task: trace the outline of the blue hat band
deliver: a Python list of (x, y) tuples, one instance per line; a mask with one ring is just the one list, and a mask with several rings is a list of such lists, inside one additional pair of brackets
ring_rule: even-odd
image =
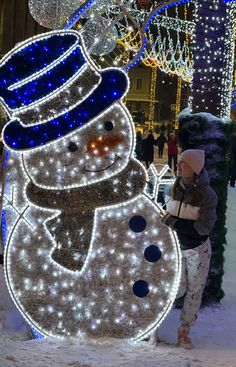
[(18, 120), (14, 120), (7, 124), (3, 132), (4, 141), (8, 146), (14, 150), (20, 150), (31, 149), (42, 146), (66, 135), (83, 126), (106, 109), (115, 101), (121, 98), (127, 90), (127, 78), (122, 71), (115, 69), (111, 69), (101, 72), (102, 81), (99, 85), (89, 97), (72, 110), (45, 123), (32, 126), (23, 126)]
[(0, 75), (0, 98), (4, 90), (7, 89), (17, 82), (19, 82), (44, 69), (52, 64), (64, 54), (72, 47), (79, 43), (79, 39), (77, 35), (71, 32), (55, 34), (53, 31), (53, 34), (48, 33), (42, 38), (41, 34), (39, 39), (33, 40), (29, 43), (28, 42), (21, 47), (17, 47), (14, 49), (1, 60)]
[(48, 98), (60, 88), (61, 89), (71, 80), (69, 79), (75, 78), (80, 71), (82, 66), (85, 65), (86, 61), (81, 50), (79, 44), (76, 49), (72, 53), (67, 56), (65, 60), (58, 64), (51, 70), (47, 71), (36, 79), (29, 81), (25, 84), (19, 86), (12, 90), (7, 89), (3, 90), (0, 90), (0, 93), (3, 98), (5, 102), (10, 108), (12, 110), (30, 106), (32, 104), (41, 100), (46, 97)]
[[(92, 93), (92, 92), (98, 85), (100, 83), (101, 77), (99, 73), (86, 65), (76, 77), (64, 88), (57, 93), (53, 94), (52, 98), (47, 98), (43, 100), (43, 103), (38, 104), (36, 109), (34, 104), (26, 109), (14, 111), (14, 118), (20, 120), (22, 124), (27, 126), (36, 124), (34, 122), (41, 123), (45, 123), (50, 120), (65, 113), (65, 109), (68, 111), (74, 108)], [(88, 80), (92, 81), (93, 85), (91, 87), (91, 83), (88, 83)]]

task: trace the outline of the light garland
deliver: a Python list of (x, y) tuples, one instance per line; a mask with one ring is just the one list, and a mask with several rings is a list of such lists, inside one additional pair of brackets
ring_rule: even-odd
[(180, 77), (178, 77), (177, 86), (176, 100), (175, 117), (175, 128), (177, 131), (178, 127), (178, 116), (180, 112), (181, 106), (181, 100), (182, 84), (182, 78)]
[(152, 129), (154, 121), (155, 109), (156, 92), (157, 76), (157, 66), (154, 65), (151, 70), (152, 70), (151, 78), (150, 97), (149, 116), (149, 120), (148, 118), (149, 124), (149, 129)]
[[(115, 92), (114, 99), (108, 103), (104, 97), (103, 107), (93, 115), (89, 114), (88, 120), (82, 124), (75, 122), (75, 126), (69, 131), (60, 124), (54, 138), (48, 139), (46, 135), (39, 145), (35, 137), (33, 147), (23, 145), (25, 131), (37, 131), (59, 117), (67, 124), (67, 114), (81, 107), (99, 89), (104, 73), (96, 69), (82, 48), (87, 67), (94, 71), (86, 81), (78, 73), (78, 88), (82, 88), (78, 104), (70, 95), (69, 102), (60, 99), (49, 112), (49, 119), (42, 114), (41, 121), (31, 120), (25, 124), (18, 118), (22, 135), (18, 136), (19, 145), (15, 148), (12, 139), (12, 122), (19, 111), (8, 112), (12, 120), (7, 124), (3, 133), (5, 143), (11, 148), (7, 161), (4, 195), (4, 213), (5, 271), (8, 287), (13, 300), (35, 334), (64, 338), (80, 338), (88, 335), (96, 337), (107, 336), (120, 337), (138, 340), (149, 334), (153, 328), (159, 325), (170, 310), (176, 295), (180, 278), (181, 255), (177, 237), (171, 230), (161, 225), (160, 219), (161, 207), (153, 203), (144, 190), (147, 175), (142, 164), (132, 157), (135, 144), (135, 131), (131, 116), (121, 101), (121, 96), (125, 93), (124, 82), (116, 86), (110, 85), (111, 91)], [(25, 42), (20, 53), (27, 59), (27, 50), (42, 41), (46, 43), (58, 33), (52, 32), (45, 35), (40, 35)], [(0, 66), (0, 73), (5, 70), (20, 48), (15, 48), (7, 55)], [(41, 68), (45, 54), (41, 54), (38, 70), (33, 70), (39, 80), (47, 70)], [(25, 87), (31, 82), (28, 75), (18, 81), (10, 81), (20, 88), (20, 80)], [(108, 71), (126, 80), (124, 73), (111, 67)], [(39, 97), (34, 103), (36, 108), (42, 109), (44, 105)], [(69, 78), (64, 90), (69, 92), (73, 86)], [(48, 91), (50, 97), (58, 96), (57, 85), (52, 93)], [(62, 38), (72, 31), (58, 31)], [(58, 66), (47, 65), (52, 72)], [(61, 64), (68, 61), (66, 57), (60, 59)], [(47, 104), (46, 90), (43, 90), (45, 100)], [(30, 114), (34, 116), (28, 102)], [(89, 108), (94, 108), (92, 100)], [(98, 74), (99, 79), (93, 77)]]
[(185, 20), (181, 19), (178, 17), (172, 17), (168, 16), (158, 15), (153, 21), (152, 25), (160, 26), (166, 29), (168, 29), (180, 32), (189, 34), (193, 34), (194, 32), (195, 27), (195, 23), (192, 21)]
[[(140, 5), (136, 2), (130, 2), (127, 4), (122, 1), (107, 3), (106, 4), (102, 1), (95, 2), (89, 6), (83, 14), (79, 11), (70, 19), (64, 29), (75, 27), (87, 38), (86, 31), (86, 22), (84, 25), (84, 18), (91, 24), (98, 24), (97, 29), (103, 25), (98, 23), (102, 16), (107, 19), (107, 23), (106, 32), (102, 31), (96, 35), (96, 55), (93, 56), (97, 63), (103, 67), (106, 65), (113, 65), (122, 67), (128, 69), (138, 63), (142, 53), (146, 46), (146, 41), (144, 32), (149, 26), (149, 22), (154, 20), (160, 12), (171, 7), (186, 3), (191, 0), (174, 1), (170, 0), (165, 2), (157, 1), (152, 2), (151, 6), (147, 9), (140, 8)], [(103, 50), (107, 41), (107, 34), (115, 27), (118, 32), (117, 45), (110, 53), (106, 54)], [(175, 28), (180, 27), (184, 29), (189, 26), (190, 31), (193, 26), (191, 22), (177, 21)], [(168, 22), (167, 17), (162, 17), (159, 22), (164, 25), (171, 23), (171, 27), (174, 27), (175, 21)], [(119, 42), (119, 39), (125, 40), (128, 39), (128, 43)], [(89, 27), (87, 27), (88, 33), (90, 33)], [(129, 49), (129, 55), (126, 54)], [(120, 48), (122, 44), (123, 49)], [(83, 19), (81, 20), (81, 15)]]
[[(150, 59), (164, 72), (170, 74), (183, 78), (186, 82), (191, 82), (192, 78), (193, 70), (191, 59), (190, 57), (189, 42), (188, 36), (193, 33), (193, 26), (196, 22), (187, 22), (187, 7), (185, 4), (184, 9), (184, 20), (180, 19), (179, 11), (177, 5), (175, 8), (175, 17), (169, 17), (166, 8), (164, 16), (157, 15), (150, 25), (147, 33), (148, 41), (148, 47), (145, 51), (141, 61), (146, 65), (148, 64)], [(176, 39), (175, 44), (173, 41), (173, 30), (176, 35)], [(186, 39), (184, 42), (181, 33), (186, 33)], [(188, 23), (191, 23), (188, 30)], [(184, 24), (184, 29), (182, 26)]]

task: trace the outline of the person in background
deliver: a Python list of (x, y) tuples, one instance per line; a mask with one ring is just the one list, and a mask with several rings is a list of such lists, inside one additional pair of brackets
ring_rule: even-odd
[(166, 127), (164, 123), (163, 122), (160, 128), (160, 131), (164, 133), (164, 135), (166, 131)]
[(171, 228), (176, 231), (182, 252), (182, 266), (181, 279), (178, 293), (176, 298), (183, 297), (185, 294), (183, 307), (181, 311), (180, 320), (181, 324), (178, 330), (178, 344), (182, 347), (190, 350), (193, 346), (190, 336), (190, 328), (195, 324), (201, 304), (202, 295), (208, 274), (211, 255), (211, 246), (209, 236), (216, 220), (217, 195), (209, 185), (210, 180), (204, 166), (204, 150), (198, 150), (190, 149), (185, 151), (180, 155), (177, 167), (177, 177), (172, 189), (170, 186), (167, 190), (165, 199), (166, 203), (166, 213), (161, 220), (162, 224)]
[(143, 152), (143, 141), (142, 136), (140, 131), (139, 130), (136, 134), (136, 145), (135, 150), (136, 158), (140, 161), (142, 160)]
[(158, 153), (158, 157), (161, 158), (162, 158), (163, 154), (164, 146), (167, 141), (166, 137), (165, 136), (163, 131), (161, 131), (160, 135), (157, 139)]
[(178, 141), (176, 136), (174, 133), (170, 133), (168, 139), (167, 143), (168, 149), (168, 164), (171, 170), (172, 168), (172, 160), (173, 162), (173, 168), (175, 173), (177, 169), (177, 165), (178, 147)]
[(149, 166), (154, 160), (154, 145), (157, 145), (157, 143), (155, 139), (151, 130), (150, 129), (147, 138), (143, 140), (143, 154), (142, 159), (145, 163), (146, 164), (146, 168), (149, 168)]

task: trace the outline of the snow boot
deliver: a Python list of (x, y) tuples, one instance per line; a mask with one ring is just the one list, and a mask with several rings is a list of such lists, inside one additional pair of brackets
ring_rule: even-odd
[(193, 345), (190, 337), (189, 336), (190, 328), (186, 326), (181, 326), (178, 330), (178, 345), (183, 348), (186, 349), (193, 349)]

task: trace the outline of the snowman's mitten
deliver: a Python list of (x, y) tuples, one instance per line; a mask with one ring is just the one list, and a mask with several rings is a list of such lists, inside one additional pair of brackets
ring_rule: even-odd
[(174, 216), (169, 213), (167, 213), (161, 218), (161, 222), (162, 224), (171, 228), (174, 228), (175, 223), (177, 222), (178, 218)]

